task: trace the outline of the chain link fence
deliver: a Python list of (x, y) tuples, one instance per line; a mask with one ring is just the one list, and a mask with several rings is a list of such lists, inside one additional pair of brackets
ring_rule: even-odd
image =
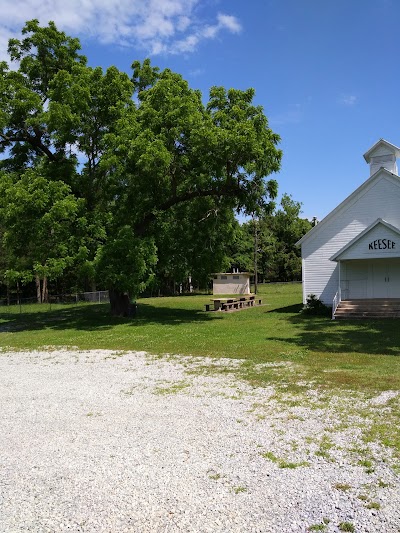
[(11, 312), (16, 311), (23, 312), (28, 311), (30, 307), (34, 307), (43, 311), (53, 309), (60, 305), (79, 305), (92, 304), (109, 303), (109, 295), (108, 291), (96, 291), (92, 292), (85, 292), (68, 294), (54, 295), (49, 294), (47, 302), (39, 303), (35, 297), (27, 298), (22, 298), (15, 295), (4, 298), (0, 298), (0, 312)]

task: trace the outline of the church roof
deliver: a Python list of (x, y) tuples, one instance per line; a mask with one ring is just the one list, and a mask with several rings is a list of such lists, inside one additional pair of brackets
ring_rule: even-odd
[(365, 190), (372, 185), (373, 182), (380, 176), (384, 176), (389, 179), (390, 179), (400, 187), (400, 179), (398, 175), (391, 172), (384, 168), (381, 168), (371, 176), (364, 182), (360, 186), (327, 215), (315, 226), (302, 237), (296, 244), (298, 246), (310, 238), (314, 237), (315, 234), (318, 233), (325, 224), (330, 222), (338, 213), (343, 208), (351, 204)]

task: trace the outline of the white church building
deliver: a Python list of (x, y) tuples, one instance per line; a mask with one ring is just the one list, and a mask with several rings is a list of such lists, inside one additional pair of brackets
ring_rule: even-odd
[(377, 300), (400, 299), (400, 179), (397, 168), (396, 160), (400, 155), (400, 149), (382, 138), (363, 155), (370, 168), (370, 177), (303, 237), (297, 244), (301, 246), (303, 281), (303, 304), (309, 294), (313, 294), (335, 311), (340, 302), (353, 301), (366, 305), (368, 301)]

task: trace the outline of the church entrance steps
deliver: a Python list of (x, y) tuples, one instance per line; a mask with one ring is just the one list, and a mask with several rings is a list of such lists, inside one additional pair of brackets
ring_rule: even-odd
[(381, 298), (379, 299), (362, 299), (342, 300), (336, 310), (334, 317), (336, 319), (361, 319), (400, 318), (400, 298)]

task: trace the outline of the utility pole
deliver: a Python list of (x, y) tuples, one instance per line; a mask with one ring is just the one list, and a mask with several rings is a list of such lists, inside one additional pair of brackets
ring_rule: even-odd
[(255, 216), (253, 216), (254, 230), (254, 293), (257, 294), (257, 279), (258, 277), (257, 268), (258, 244), (258, 229), (257, 220)]

